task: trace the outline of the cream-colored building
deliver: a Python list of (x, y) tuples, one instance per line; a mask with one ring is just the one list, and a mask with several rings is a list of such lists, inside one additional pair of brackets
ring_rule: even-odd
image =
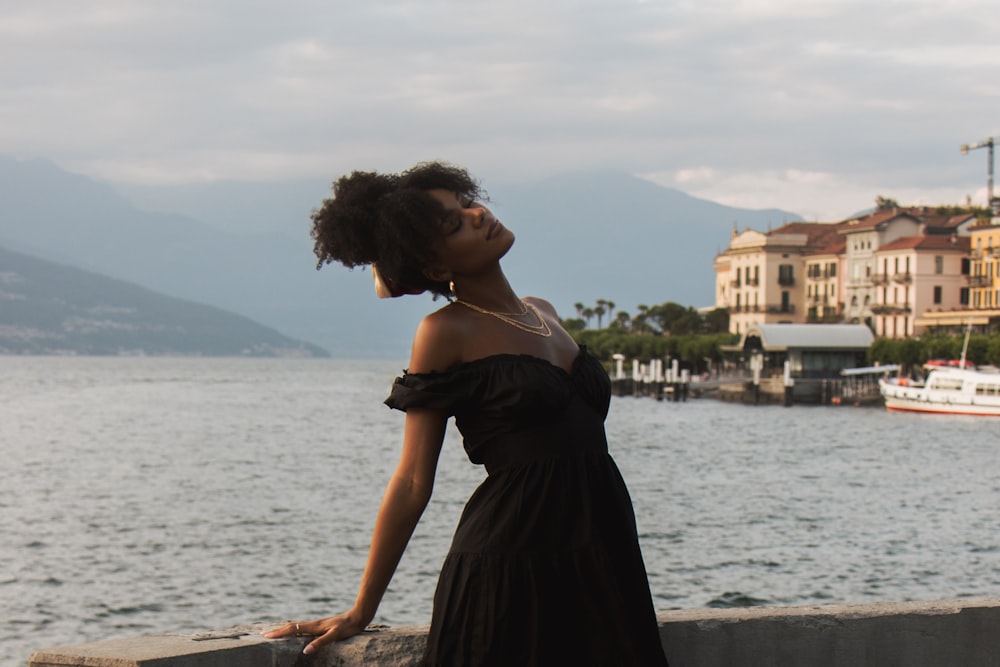
[(806, 255), (806, 322), (811, 323), (839, 323), (842, 318), (843, 303), (842, 299), (846, 261), (844, 252), (846, 244), (842, 238), (837, 238), (832, 244)]
[(878, 273), (876, 263), (876, 254), (881, 246), (901, 238), (918, 235), (921, 228), (920, 219), (895, 207), (846, 221), (840, 231), (845, 240), (845, 270), (843, 320), (848, 323), (864, 323), (873, 328), (873, 314), (871, 307), (875, 300), (876, 289), (887, 282), (889, 277)]
[(899, 337), (918, 335), (929, 328), (936, 328), (970, 308), (970, 298), (995, 310), (996, 318), (983, 321), (1000, 323), (1000, 224), (972, 227), (976, 217), (969, 212), (956, 215), (924, 207), (883, 207), (875, 212), (839, 223), (791, 223), (769, 232), (733, 230), (729, 248), (715, 257), (716, 285), (715, 307), (726, 308), (730, 314), (730, 333), (744, 334), (755, 324), (788, 323), (866, 323), (878, 336)]
[(716, 282), (716, 307), (726, 308), (730, 314), (730, 333), (745, 334), (753, 324), (792, 323), (804, 323), (806, 319), (805, 301), (806, 287), (805, 272), (807, 255), (820, 246), (826, 245), (836, 226), (828, 224), (796, 222), (787, 224), (766, 234), (749, 228), (741, 233), (734, 229), (728, 249), (715, 258)]

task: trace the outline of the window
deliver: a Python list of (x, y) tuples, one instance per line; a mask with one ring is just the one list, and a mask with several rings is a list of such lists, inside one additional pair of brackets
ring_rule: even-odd
[(788, 264), (783, 264), (778, 266), (779, 272), (778, 281), (779, 285), (793, 285), (794, 283), (793, 266)]
[(836, 274), (837, 266), (836, 262), (833, 262), (829, 264), (829, 276), (832, 277), (836, 277)]
[(934, 268), (935, 274), (942, 274), (944, 269), (943, 265), (944, 265), (944, 257), (939, 255), (934, 257), (935, 270)]
[(959, 297), (960, 305), (969, 305), (969, 288), (965, 287), (960, 288), (960, 293)]
[(933, 303), (936, 305), (940, 305), (942, 302), (942, 286), (934, 286), (933, 291)]

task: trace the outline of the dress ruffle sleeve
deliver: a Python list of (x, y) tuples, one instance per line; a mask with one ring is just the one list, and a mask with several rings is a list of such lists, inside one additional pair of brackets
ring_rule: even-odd
[(390, 408), (405, 411), (411, 408), (423, 408), (447, 411), (449, 415), (454, 415), (477, 393), (476, 389), (479, 382), (477, 375), (465, 369), (455, 371), (435, 373), (405, 373), (395, 379), (390, 393), (384, 402)]

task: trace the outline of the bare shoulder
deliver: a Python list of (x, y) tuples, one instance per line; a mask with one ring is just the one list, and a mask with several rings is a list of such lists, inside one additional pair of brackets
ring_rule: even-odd
[(535, 307), (540, 311), (545, 314), (558, 319), (558, 315), (553, 305), (546, 300), (538, 297), (524, 297), (524, 301)]
[(423, 318), (417, 328), (413, 342), (408, 370), (414, 373), (443, 372), (459, 363), (462, 359), (462, 343), (468, 332), (468, 317), (463, 317), (463, 313), (452, 306), (446, 306)]

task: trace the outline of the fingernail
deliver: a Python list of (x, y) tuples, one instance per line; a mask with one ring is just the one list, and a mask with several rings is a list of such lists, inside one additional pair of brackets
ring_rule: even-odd
[(303, 654), (308, 655), (312, 653), (313, 653), (314, 649), (312, 645), (310, 644), (303, 649)]

